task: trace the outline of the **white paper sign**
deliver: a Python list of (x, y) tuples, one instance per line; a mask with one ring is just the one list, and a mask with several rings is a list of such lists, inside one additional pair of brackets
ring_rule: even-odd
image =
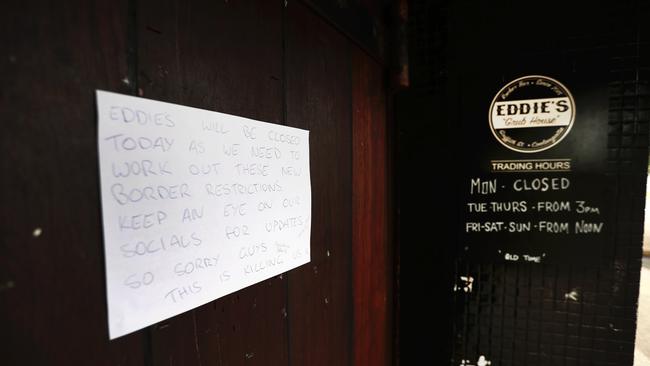
[(97, 90), (99, 149), (110, 339), (130, 333), (306, 263), (310, 261), (310, 236), (311, 196), (309, 162), (309, 131), (204, 110)]

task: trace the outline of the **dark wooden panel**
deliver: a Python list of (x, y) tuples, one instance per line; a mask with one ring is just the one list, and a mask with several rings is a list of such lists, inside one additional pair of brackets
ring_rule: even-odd
[(110, 342), (108, 338), (96, 136), (95, 87), (128, 93), (129, 87), (122, 80), (127, 76), (127, 1), (97, 1), (35, 2), (21, 1), (6, 4), (0, 16), (0, 55), (0, 108), (3, 112), (1, 142), (2, 164), (0, 172), (0, 220), (0, 351), (3, 365), (140, 365), (144, 362), (142, 334), (138, 333)]
[(286, 59), (287, 81), (287, 121), (289, 125), (310, 130), (310, 152), (312, 199), (311, 263), (289, 273), (289, 300), (290, 360), (292, 365), (349, 365), (352, 359), (351, 232), (351, 125), (350, 55), (348, 43), (344, 38), (312, 13), (302, 4), (290, 3), (287, 8)]
[(321, 16), (333, 26), (348, 37), (354, 44), (363, 49), (377, 61), (383, 63), (385, 62), (388, 52), (385, 47), (386, 43), (384, 22), (382, 20), (385, 14), (385, 1), (378, 1), (372, 0), (337, 2), (329, 0), (303, 0), (313, 11)]
[[(283, 118), (282, 67), (282, 2), (251, 3), (202, 1), (141, 1), (138, 10), (138, 55), (140, 70), (138, 75), (139, 87), (145, 97), (277, 123), (281, 123)], [(287, 363), (286, 312), (286, 280), (275, 278), (250, 287), (152, 327), (153, 364), (172, 364), (282, 365)]]
[(374, 62), (364, 53), (357, 49), (352, 52), (352, 164), (353, 168), (352, 183), (353, 270), (354, 312), (354, 345), (355, 365), (387, 365), (391, 363), (391, 307), (392, 263), (387, 234), (387, 165), (385, 89), (382, 68)]
[[(381, 68), (360, 51), (355, 51), (355, 69), (351, 62), (351, 42), (302, 3), (267, 2), (257, 3), (195, 1), (126, 1), (112, 2), (13, 5), (2, 14), (0, 107), (4, 112), (2, 137), (0, 255), (0, 351), (4, 364), (51, 364), (132, 365), (171, 364), (350, 365), (355, 359), (353, 350), (358, 347), (356, 364), (372, 364), (389, 359), (389, 254), (386, 240), (385, 129)], [(313, 203), (312, 263), (115, 341), (108, 342), (99, 197), (94, 91), (98, 88), (280, 123), (310, 129)], [(356, 177), (358, 220), (356, 262), (352, 261), (352, 129), (360, 146), (355, 152), (359, 171)], [(353, 315), (353, 284), (357, 290), (357, 313)], [(352, 126), (352, 103), (360, 105)], [(358, 84), (352, 99), (352, 71)], [(352, 271), (377, 271), (372, 276)]]

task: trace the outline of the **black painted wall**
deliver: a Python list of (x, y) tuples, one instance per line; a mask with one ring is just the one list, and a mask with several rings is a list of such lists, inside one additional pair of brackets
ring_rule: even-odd
[[(598, 4), (553, 1), (536, 4), (506, 1), (486, 2), (410, 1), (409, 6), (409, 46), (411, 89), (396, 96), (399, 180), (398, 185), (401, 283), (400, 350), (402, 364), (411, 364), (415, 360), (430, 360), (429, 364), (476, 365), (481, 356), (493, 365), (632, 365), (639, 278), (650, 117), (650, 35), (648, 3), (629, 1)], [(510, 247), (545, 249), (551, 258), (540, 263), (507, 262), (494, 253), (503, 243), (468, 242), (461, 230), (465, 215), (463, 201), (469, 175), (477, 173), (475, 162), (501, 155), (521, 159), (534, 157), (508, 152), (487, 133), (489, 104), (498, 90), (510, 80), (534, 73), (558, 78), (574, 93), (579, 113), (576, 123), (590, 128), (577, 128), (560, 145), (543, 154), (545, 158), (571, 155), (577, 168), (572, 177), (586, 191), (599, 192), (606, 215), (607, 236), (591, 242), (560, 238), (529, 246), (530, 242), (510, 242)], [(453, 291), (454, 286), (464, 286), (461, 276), (474, 278), (471, 292)], [(432, 301), (419, 296), (424, 291), (434, 294)], [(445, 212), (443, 219), (434, 219), (434, 211)], [(415, 329), (425, 329), (424, 336), (415, 334)], [(424, 172), (434, 172), (431, 179)]]

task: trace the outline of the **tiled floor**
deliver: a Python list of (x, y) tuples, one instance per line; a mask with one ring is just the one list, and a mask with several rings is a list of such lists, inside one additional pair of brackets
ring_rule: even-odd
[(637, 326), (636, 345), (634, 366), (650, 366), (650, 258), (646, 257), (643, 260), (643, 264), (641, 276), (641, 284), (639, 302), (638, 322)]

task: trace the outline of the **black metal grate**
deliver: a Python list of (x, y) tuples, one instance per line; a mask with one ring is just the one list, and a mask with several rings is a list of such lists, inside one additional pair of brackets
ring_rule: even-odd
[(411, 87), (419, 89), (429, 89), (441, 85), (444, 81), (446, 76), (445, 59), (445, 48), (447, 44), (447, 25), (446, 21), (447, 5), (445, 1), (418, 1), (412, 0), (409, 5), (409, 69)]
[[(456, 296), (455, 340), (452, 365), (476, 364), (481, 356), (494, 365), (633, 365), (635, 322), (638, 293), (645, 190), (645, 178), (648, 159), (648, 128), (650, 121), (650, 95), (648, 87), (650, 61), (647, 56), (648, 42), (642, 39), (642, 31), (638, 27), (633, 34), (618, 33), (619, 38), (610, 51), (611, 72), (609, 112), (608, 173), (615, 176), (618, 186), (616, 214), (616, 237), (613, 247), (607, 248), (600, 263), (586, 266), (537, 264), (477, 264), (460, 258), (456, 275), (474, 278), (472, 293), (458, 292)], [(614, 18), (613, 23), (629, 20)]]
[[(602, 23), (597, 34), (578, 34), (551, 45), (564, 54), (598, 49), (609, 56), (609, 98), (607, 174), (616, 181), (615, 237), (611, 247), (606, 247), (599, 261), (579, 264), (476, 263), (464, 255), (461, 247), (456, 259), (455, 278), (471, 278), (471, 292), (461, 290), (454, 293), (455, 310), (452, 333), (453, 339), (451, 365), (480, 365), (479, 361), (497, 365), (633, 365), (635, 322), (639, 281), (650, 124), (650, 27), (648, 5), (635, 2), (612, 3), (605, 19), (582, 20)], [(410, 6), (409, 40), (411, 85), (418, 90), (439, 92), (447, 81), (448, 39), (447, 20), (450, 16), (447, 4), (441, 1), (412, 0)], [(575, 11), (576, 19), (582, 13)]]

